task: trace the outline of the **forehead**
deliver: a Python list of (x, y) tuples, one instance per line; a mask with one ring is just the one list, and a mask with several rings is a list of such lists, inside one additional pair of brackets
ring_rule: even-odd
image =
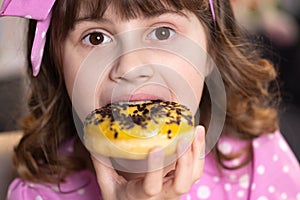
[(133, 19), (139, 17), (151, 17), (162, 14), (169, 11), (176, 12), (180, 14), (182, 10), (187, 10), (192, 11), (192, 9), (197, 9), (198, 6), (202, 8), (205, 1), (200, 0), (194, 1), (196, 0), (87, 0), (83, 1), (81, 0), (77, 0), (77, 6), (75, 9), (77, 18), (84, 18), (86, 17), (96, 19), (102, 18), (104, 14), (109, 9), (111, 14), (117, 15), (120, 19), (125, 20)]
[(61, 0), (56, 2), (52, 15), (52, 25), (56, 27), (55, 29), (51, 29), (53, 34), (53, 38), (57, 38), (61, 41), (66, 38), (69, 32), (74, 29), (76, 24), (80, 19), (99, 20), (103, 19), (104, 14), (108, 14), (108, 10), (114, 12), (116, 17), (123, 21), (139, 18), (149, 18), (162, 15), (167, 12), (176, 12), (180, 14), (188, 12), (194, 13), (199, 20), (205, 24), (210, 24), (210, 13), (208, 0)]

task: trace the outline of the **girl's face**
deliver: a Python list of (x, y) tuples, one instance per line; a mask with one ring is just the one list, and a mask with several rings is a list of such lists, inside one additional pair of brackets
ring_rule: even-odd
[(63, 60), (63, 68), (66, 86), (76, 111), (82, 120), (90, 111), (112, 102), (121, 101), (136, 101), (154, 99), (158, 99), (178, 102), (187, 106), (195, 113), (198, 109), (207, 68), (206, 39), (203, 26), (195, 15), (187, 11), (177, 12), (172, 11), (149, 17), (137, 17), (133, 19), (121, 19), (116, 13), (113, 8), (109, 7), (101, 19), (97, 20), (85, 17), (83, 13), (75, 23), (74, 29), (70, 31), (64, 43)]

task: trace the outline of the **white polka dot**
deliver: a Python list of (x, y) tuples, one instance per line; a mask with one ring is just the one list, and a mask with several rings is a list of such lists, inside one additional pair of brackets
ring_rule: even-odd
[(45, 38), (46, 34), (46, 32), (44, 30), (41, 35), (42, 38)]
[(230, 191), (231, 189), (231, 184), (227, 183), (224, 185), (224, 189), (227, 191)]
[(29, 187), (33, 188), (34, 186), (35, 188), (35, 184), (31, 183), (29, 183)]
[(38, 71), (39, 69), (39, 65), (35, 65), (34, 68), (35, 71)]
[(280, 147), (282, 151), (286, 152), (288, 149), (288, 147), (286, 143), (282, 138), (280, 141), (279, 139), (279, 147)]
[(262, 175), (262, 173), (263, 175), (265, 171), (265, 167), (263, 165), (259, 165), (257, 169), (258, 174)]
[(256, 188), (256, 184), (254, 183), (252, 183), (251, 188), (251, 190), (255, 190)]
[(197, 191), (197, 194), (198, 198), (203, 199), (208, 199), (210, 197), (211, 193), (210, 189), (208, 188), (210, 187), (204, 186), (200, 186)]
[(271, 140), (274, 139), (274, 134), (268, 134), (268, 138)]
[(238, 177), (234, 174), (230, 174), (229, 178), (232, 180), (234, 180)]
[(232, 147), (230, 143), (226, 142), (223, 142), (219, 144), (219, 150), (224, 154), (230, 154), (232, 150)]
[(298, 193), (296, 197), (298, 199), (296, 200), (300, 200), (300, 193)]
[(286, 193), (282, 193), (281, 195), (281, 199), (286, 200), (288, 198)]
[(268, 198), (264, 196), (261, 196), (256, 199), (258, 200), (268, 200)]
[(42, 48), (40, 51), (40, 55), (39, 55), (41, 59), (43, 56), (44, 49)]
[(274, 186), (269, 186), (268, 189), (269, 193), (274, 193), (275, 191), (275, 190)]
[(244, 196), (245, 192), (243, 190), (239, 190), (237, 193), (237, 197), (240, 198), (242, 198)]
[(77, 192), (78, 194), (83, 195), (85, 193), (85, 189), (79, 189)]
[(258, 141), (253, 141), (253, 146), (254, 148), (258, 148), (260, 145)]
[(26, 15), (25, 18), (30, 19), (32, 19), (32, 16), (30, 15)]
[(288, 173), (289, 171), (289, 166), (285, 165), (284, 167), (283, 165), (283, 171), (284, 173)]
[(239, 158), (235, 158), (237, 159), (232, 160), (232, 164), (235, 166), (238, 166), (241, 162)]
[(279, 159), (277, 154), (274, 154), (273, 157), (273, 161), (275, 162), (279, 161), (277, 160)]
[(220, 178), (218, 176), (214, 176), (216, 177), (213, 177), (213, 181), (215, 182), (219, 182)]
[(53, 186), (52, 189), (53, 191), (58, 192), (59, 192), (59, 187), (57, 186)]
[(43, 200), (43, 198), (39, 195), (37, 196), (36, 196), (35, 200)]
[(187, 194), (186, 199), (187, 200), (191, 200), (191, 195)]
[(250, 179), (249, 175), (247, 174), (244, 175), (239, 178), (239, 183), (240, 187), (245, 188), (245, 189), (249, 187)]

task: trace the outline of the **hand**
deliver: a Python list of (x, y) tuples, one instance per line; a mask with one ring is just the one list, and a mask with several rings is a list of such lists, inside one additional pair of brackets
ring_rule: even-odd
[[(181, 195), (189, 191), (194, 182), (201, 178), (204, 164), (204, 151), (205, 139), (204, 128), (201, 126), (197, 126), (195, 136), (193, 143), (187, 148), (187, 141), (179, 141), (177, 148), (177, 154), (180, 156), (176, 163), (175, 169), (166, 176), (163, 168), (158, 169), (157, 166), (163, 166), (163, 162), (164, 158), (163, 153), (160, 149), (156, 149), (149, 154), (148, 161), (148, 169), (157, 169), (153, 171), (149, 170), (143, 177), (130, 180), (127, 180), (116, 172), (113, 167), (103, 163), (92, 157), (93, 162), (97, 176), (97, 178), (101, 191), (103, 199), (118, 200), (149, 199), (153, 200), (170, 199), (180, 199)], [(102, 159), (106, 159), (106, 163), (110, 163), (107, 157)]]

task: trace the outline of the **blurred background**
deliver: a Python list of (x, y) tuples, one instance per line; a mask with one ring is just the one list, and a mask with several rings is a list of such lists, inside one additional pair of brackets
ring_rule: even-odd
[[(254, 41), (264, 42), (265, 50), (265, 56), (272, 60), (275, 64), (279, 73), (279, 80), (282, 96), (282, 100), (280, 116), (280, 125), (281, 131), (289, 143), (300, 161), (300, 145), (298, 144), (300, 140), (300, 40), (300, 31), (299, 27), (300, 21), (300, 0), (231, 0), (232, 5), (236, 16), (241, 26), (250, 33)], [(19, 129), (19, 119), (26, 111), (26, 82), (24, 78), (25, 64), (25, 52), (26, 20), (12, 17), (0, 18), (0, 117), (0, 132), (15, 130)]]
[(253, 40), (264, 44), (264, 51), (265, 57), (273, 61), (279, 74), (278, 79), (282, 97), (282, 102), (280, 106), (280, 128), (282, 133), (289, 143), (292, 149), (295, 153), (299, 161), (300, 161), (300, 85), (300, 0), (231, 0), (235, 15), (241, 26), (250, 33)]
[(21, 115), (25, 113), (26, 98), (24, 73), (25, 71), (25, 42), (24, 38), (26, 34), (25, 30), (26, 20), (17, 18), (9, 17), (1, 18), (0, 19), (0, 111), (0, 132), (6, 131), (15, 130), (19, 128), (19, 124), (18, 122)]

